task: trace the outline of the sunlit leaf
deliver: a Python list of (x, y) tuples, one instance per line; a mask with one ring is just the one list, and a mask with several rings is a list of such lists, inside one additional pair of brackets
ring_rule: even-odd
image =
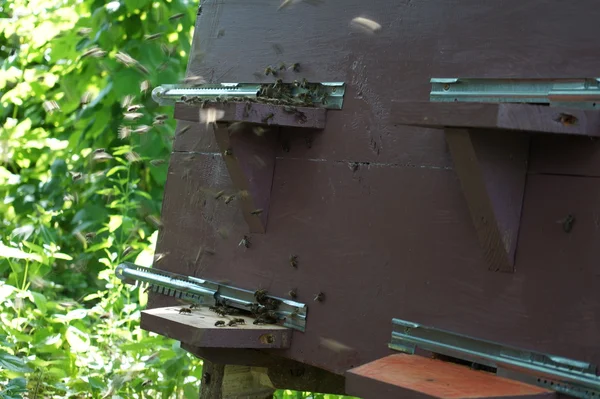
[(84, 352), (88, 350), (90, 346), (90, 339), (88, 335), (84, 333), (80, 330), (73, 326), (68, 326), (66, 333), (66, 339), (70, 346), (72, 351), (77, 352)]
[(123, 217), (120, 215), (111, 215), (110, 218), (108, 225), (109, 229), (109, 232), (113, 232), (118, 229), (121, 225), (123, 221)]

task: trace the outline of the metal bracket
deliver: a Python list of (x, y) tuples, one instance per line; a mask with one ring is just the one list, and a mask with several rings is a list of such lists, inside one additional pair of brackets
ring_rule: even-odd
[(499, 374), (503, 374), (508, 377), (583, 399), (587, 399), (600, 397), (600, 377), (596, 375), (596, 366), (588, 363), (561, 357), (511, 347), (489, 341), (474, 338), (459, 334), (398, 319), (392, 319), (393, 329), (391, 342), (389, 348), (414, 355), (416, 348), (497, 368)]
[(445, 78), (431, 78), (431, 84), (430, 101), (437, 102), (488, 102), (497, 103), (501, 102), (542, 104), (584, 109), (595, 109), (600, 108), (600, 78), (564, 79), (525, 79)]
[[(160, 105), (173, 105), (178, 102), (205, 101), (219, 102), (224, 101), (248, 101), (263, 102), (278, 105), (303, 105), (310, 98), (313, 106), (329, 109), (342, 109), (345, 86), (344, 82), (327, 82), (313, 83), (305, 82), (301, 84), (283, 83), (264, 84), (248, 83), (228, 83), (204, 84), (192, 86), (188, 85), (163, 85), (155, 88), (152, 92), (152, 99)], [(285, 91), (285, 96), (280, 95)]]
[[(118, 265), (114, 274), (125, 283), (133, 285), (139, 285), (146, 284), (150, 286), (152, 291), (157, 293), (182, 299), (189, 302), (207, 306), (215, 305), (217, 300), (226, 301), (228, 306), (248, 311), (251, 304), (255, 303), (254, 292), (198, 278), (140, 266), (127, 262)], [(267, 297), (282, 301), (275, 313), (283, 322), (284, 326), (304, 332), (306, 327), (307, 305), (286, 299), (268, 295)]]

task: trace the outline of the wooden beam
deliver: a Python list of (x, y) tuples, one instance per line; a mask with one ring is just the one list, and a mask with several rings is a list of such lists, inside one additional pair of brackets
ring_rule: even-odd
[(346, 393), (366, 399), (374, 399), (401, 398), (410, 399), (441, 398), (446, 399), (507, 398), (555, 399), (557, 396), (555, 392), (527, 384), (499, 377), (492, 373), (474, 370), (462, 365), (414, 355), (402, 354), (396, 354), (385, 357), (350, 370), (346, 374)]
[(270, 383), (265, 369), (240, 366), (219, 364), (204, 360), (203, 363), (203, 375), (202, 382), (200, 386), (200, 399), (232, 399), (236, 398), (257, 399), (271, 399), (275, 390)]
[(486, 132), (463, 129), (446, 129), (446, 138), (470, 213), (490, 271), (513, 272), (526, 178), (529, 143), (529, 137), (512, 132), (497, 131), (493, 132)]
[(460, 128), (501, 129), (535, 133), (565, 134), (597, 137), (600, 136), (600, 111), (592, 111), (530, 104), (492, 103), (444, 102), (408, 102), (394, 101), (391, 115), (392, 123), (399, 125), (409, 125), (434, 128), (442, 128), (451, 127)]
[[(224, 116), (218, 121), (223, 122), (243, 122), (276, 126), (299, 127), (303, 128), (322, 129), (325, 127), (327, 110), (323, 108), (311, 107), (292, 107), (258, 103), (229, 102), (227, 103), (208, 103), (205, 108), (213, 108), (224, 111)], [(190, 105), (183, 103), (176, 103), (174, 113), (174, 119), (195, 122), (200, 122), (199, 116), (200, 105)]]
[[(287, 328), (277, 325), (254, 325), (252, 318), (241, 316), (231, 316), (221, 317), (206, 308), (194, 309), (191, 314), (185, 313), (179, 314), (180, 307), (166, 307), (141, 311), (141, 328), (182, 342), (197, 347), (245, 348), (266, 349), (280, 349), (290, 347), (291, 331)], [(220, 327), (214, 326), (217, 321), (229, 322), (233, 317), (245, 319), (245, 324), (231, 327), (227, 326)]]

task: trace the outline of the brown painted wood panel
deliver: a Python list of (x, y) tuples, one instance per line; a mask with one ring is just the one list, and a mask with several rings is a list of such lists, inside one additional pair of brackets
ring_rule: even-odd
[[(193, 127), (176, 137), (163, 206), (164, 228), (159, 237), (158, 252), (168, 253), (159, 266), (170, 271), (220, 280), (248, 289), (265, 288), (275, 295), (283, 296), (296, 287), (299, 300), (309, 305), (306, 333), (294, 332), (293, 343), (283, 356), (339, 373), (389, 354), (391, 319), (395, 317), (525, 348), (600, 364), (600, 348), (597, 340), (599, 308), (596, 229), (591, 221), (598, 210), (596, 180), (529, 174), (514, 275), (489, 273), (441, 130), (393, 126), (390, 120), (391, 100), (424, 101), (429, 97), (429, 77), (579, 77), (596, 75), (600, 10), (594, 1), (505, 0), (359, 1), (327, 1), (316, 7), (301, 1), (278, 12), (278, 4), (265, 0), (206, 0), (199, 20), (189, 73), (202, 75), (215, 82), (274, 81), (259, 74), (265, 67), (283, 61), (301, 63), (301, 73), (286, 72), (283, 80), (344, 81), (348, 84), (343, 110), (327, 112), (327, 127), (319, 133), (287, 128), (280, 134), (266, 235), (251, 234), (251, 249), (237, 245), (248, 230), (239, 207), (214, 198), (216, 192), (234, 190), (213, 134), (202, 126)], [(585, 150), (576, 167), (567, 161), (578, 153), (574, 147), (554, 165), (545, 152), (543, 144), (532, 148), (533, 170), (594, 172), (587, 169), (598, 164), (596, 147)], [(371, 36), (351, 29), (349, 21), (358, 15), (374, 18), (383, 28)], [(558, 220), (571, 212), (578, 218), (570, 235), (562, 235)], [(163, 306), (169, 301), (153, 295), (150, 307)], [(289, 266), (290, 253), (298, 256), (298, 268)], [(312, 301), (318, 291), (326, 293), (322, 304)], [(200, 247), (214, 248), (215, 255), (200, 252)]]
[(556, 395), (553, 391), (499, 377), (491, 373), (469, 369), (468, 367), (424, 357), (404, 354), (398, 354), (385, 357), (348, 371), (346, 375), (346, 393), (366, 399), (407, 398), (416, 399), (435, 398), (446, 399), (507, 398), (555, 399)]

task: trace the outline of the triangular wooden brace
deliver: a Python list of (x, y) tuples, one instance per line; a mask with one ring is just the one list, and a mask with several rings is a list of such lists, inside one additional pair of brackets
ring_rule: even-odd
[(526, 178), (529, 149), (529, 135), (505, 130), (457, 129), (445, 128), (446, 137), (453, 160), (455, 169), (458, 176), (480, 241), (484, 250), (484, 255), (491, 271), (513, 272)]
[(254, 134), (250, 128), (230, 133), (226, 123), (215, 123), (214, 128), (214, 133), (227, 167), (231, 179), (237, 190), (244, 191), (248, 194), (235, 199), (241, 204), (242, 211), (251, 233), (265, 233), (267, 224), (274, 171), (278, 128), (272, 128), (261, 136)]

